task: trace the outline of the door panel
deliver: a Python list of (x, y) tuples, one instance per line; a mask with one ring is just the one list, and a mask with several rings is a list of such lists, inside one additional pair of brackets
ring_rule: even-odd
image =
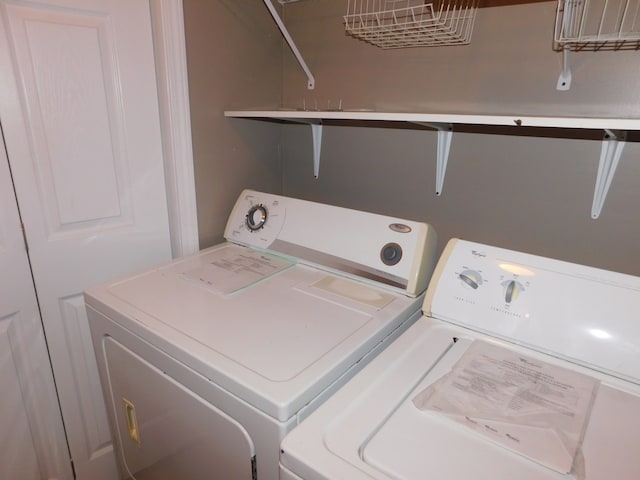
[(0, 140), (0, 273), (0, 369), (0, 390), (2, 397), (0, 403), (0, 479), (33, 479), (56, 478), (60, 480), (72, 478), (72, 472), (57, 398), (24, 241), (4, 144)]
[(21, 321), (18, 315), (14, 314), (0, 319), (0, 389), (3, 393), (0, 405), (0, 449), (0, 478), (7, 479), (15, 479), (36, 480), (41, 478), (39, 469), (34, 441), (29, 430), (28, 415), (22, 400), (22, 394), (13, 357), (15, 348), (10, 339), (9, 331), (16, 323)]
[(96, 16), (90, 12), (78, 13), (59, 13), (41, 9), (23, 8), (12, 6), (8, 10), (14, 36), (16, 53), (25, 88), (25, 100), (29, 110), (38, 114), (29, 116), (29, 124), (33, 133), (30, 140), (36, 153), (34, 157), (41, 203), (45, 207), (49, 238), (71, 231), (99, 226), (106, 229), (114, 223), (125, 223), (131, 220), (130, 198), (120, 197), (119, 192), (130, 190), (131, 185), (126, 177), (126, 147), (123, 143), (124, 115), (121, 95), (118, 89), (117, 67), (114, 63), (115, 54), (114, 35), (108, 17)]
[(81, 295), (86, 286), (169, 259), (170, 243), (161, 146), (149, 4), (147, 0), (62, 0), (16, 1), (0, 0), (1, 28), (7, 41), (0, 43), (0, 107), (16, 193), (29, 244), (29, 255), (71, 453), (78, 479), (115, 479), (115, 462)]
[(60, 300), (64, 333), (65, 344), (75, 346), (69, 352), (72, 375), (77, 385), (78, 402), (82, 409), (81, 420), (78, 424), (82, 429), (75, 432), (76, 441), (86, 445), (86, 451), (91, 452), (95, 456), (110, 455), (111, 447), (111, 435), (106, 415), (102, 390), (96, 380), (99, 374), (97, 369), (84, 302), (82, 295), (74, 295)]
[(119, 453), (130, 477), (136, 480), (198, 480), (206, 478), (213, 480), (250, 480), (254, 477), (252, 460), (255, 456), (255, 447), (249, 434), (241, 424), (221, 410), (185, 387), (175, 379), (122, 345), (109, 336), (103, 338), (102, 345), (110, 391), (111, 404), (118, 427)]

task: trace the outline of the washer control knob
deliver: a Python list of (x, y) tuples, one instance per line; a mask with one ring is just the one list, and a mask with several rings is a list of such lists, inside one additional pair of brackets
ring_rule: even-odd
[(402, 248), (399, 244), (395, 243), (388, 243), (383, 246), (380, 252), (380, 257), (382, 261), (385, 265), (391, 266), (395, 265), (399, 263), (402, 257)]
[(465, 270), (457, 276), (463, 283), (465, 285), (475, 290), (483, 283), (482, 277), (479, 272), (472, 270)]
[(267, 209), (262, 204), (258, 204), (251, 207), (248, 212), (246, 216), (246, 224), (250, 231), (256, 231), (264, 227), (267, 220), (268, 214)]
[(524, 289), (521, 283), (514, 280), (509, 280), (511, 281), (506, 281), (502, 283), (504, 290), (504, 297), (505, 303), (510, 303), (515, 300), (518, 296)]

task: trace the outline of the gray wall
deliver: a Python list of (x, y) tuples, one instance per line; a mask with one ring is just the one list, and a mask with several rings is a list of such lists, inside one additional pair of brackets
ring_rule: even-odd
[(316, 78), (316, 90), (308, 91), (305, 77), (281, 37), (261, 0), (185, 0), (185, 11), (201, 247), (219, 242), (231, 207), (240, 189), (248, 187), (433, 223), (439, 233), (442, 248), (447, 239), (454, 236), (619, 271), (640, 275), (640, 161), (640, 145), (635, 137), (627, 145), (600, 219), (590, 219), (602, 132), (589, 132), (589, 139), (576, 139), (574, 133), (543, 130), (456, 128), (442, 197), (435, 197), (436, 134), (428, 129), (349, 125), (325, 125), (319, 180), (313, 180), (310, 127), (222, 117), (225, 109), (293, 107), (342, 103), (345, 109), (367, 108), (398, 111), (625, 117), (640, 118), (639, 51), (583, 52), (572, 55), (573, 85), (567, 93), (555, 90), (562, 56), (551, 48), (556, 2), (509, 4), (509, 0), (494, 0), (480, 9), (470, 46), (382, 50), (345, 35), (342, 22), (347, 0), (305, 0), (284, 6), (284, 20)]
[(441, 249), (448, 238), (457, 237), (632, 274), (640, 275), (640, 216), (637, 211), (640, 204), (640, 145), (636, 143), (627, 146), (600, 218), (596, 221), (590, 218), (591, 208), (601, 142), (490, 134), (454, 133), (442, 196), (435, 196), (436, 134), (430, 131), (348, 127), (325, 127), (319, 180), (313, 178), (309, 142), (300, 139), (310, 134), (302, 127), (288, 127), (283, 139), (285, 163), (285, 193), (292, 196), (431, 223), (439, 234)]
[[(592, 139), (576, 139), (574, 132), (518, 129), (473, 129), (473, 133), (455, 133), (443, 193), (439, 198), (435, 194), (436, 133), (425, 129), (381, 128), (357, 126), (325, 126), (319, 180), (313, 180), (310, 133), (305, 126), (283, 126), (284, 194), (433, 223), (441, 239), (441, 249), (448, 238), (460, 237), (613, 270), (640, 275), (640, 143), (628, 142), (600, 218), (592, 221), (590, 214), (603, 132), (587, 132)], [(303, 97), (307, 106), (342, 100), (345, 109), (370, 108), (395, 111), (449, 112), (579, 116), (640, 117), (640, 55), (637, 51), (583, 52), (572, 54), (573, 85), (567, 93), (555, 90), (562, 56), (552, 49), (555, 2), (480, 8), (470, 46), (383, 50), (346, 36), (340, 19), (346, 11), (346, 1), (307, 0), (285, 6), (286, 23), (316, 78), (316, 90), (306, 91), (306, 80), (290, 54), (285, 53), (284, 105), (300, 108)]]
[(234, 202), (243, 188), (251, 188), (277, 193), (281, 192), (282, 165), (278, 155), (280, 130), (277, 125), (226, 119), (222, 112), (236, 104), (252, 105), (256, 107), (279, 105), (282, 100), (282, 38), (261, 0), (184, 0), (184, 8), (194, 161), (200, 245), (203, 248), (219, 242), (222, 238), (224, 227)]
[(306, 78), (290, 53), (284, 56), (284, 106), (300, 107), (304, 97), (307, 105), (317, 102), (321, 108), (330, 100), (342, 99), (345, 109), (372, 109), (396, 111), (488, 113), (562, 115), (640, 116), (640, 82), (635, 81), (640, 71), (640, 56), (637, 51), (599, 52), (580, 52), (570, 56), (574, 83), (569, 91), (561, 92), (555, 89), (561, 67), (562, 55), (552, 49), (556, 1), (487, 7), (487, 0), (481, 0), (470, 45), (464, 46), (411, 48), (384, 50), (346, 35), (342, 18), (347, 8), (347, 0), (303, 0), (284, 7), (286, 23), (291, 34), (316, 78), (316, 88), (312, 91), (306, 90)]

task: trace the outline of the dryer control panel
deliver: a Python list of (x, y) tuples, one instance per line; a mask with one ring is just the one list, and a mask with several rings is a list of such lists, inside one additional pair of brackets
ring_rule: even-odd
[(227, 240), (264, 249), (268, 248), (276, 240), (285, 222), (286, 208), (281, 197), (255, 192), (245, 191), (237, 201), (227, 224), (225, 234)]
[(413, 221), (245, 189), (238, 199), (227, 223), (225, 237), (228, 241), (281, 254), (297, 260), (357, 277), (362, 280), (384, 285), (412, 296), (420, 295), (427, 287), (435, 262), (437, 237), (433, 228), (426, 223)]

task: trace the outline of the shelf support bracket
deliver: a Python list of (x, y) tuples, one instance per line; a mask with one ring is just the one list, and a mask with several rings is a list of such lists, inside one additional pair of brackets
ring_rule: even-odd
[(313, 165), (314, 179), (319, 177), (320, 158), (322, 142), (322, 119), (316, 119), (284, 118), (283, 118), (285, 120), (294, 123), (309, 125), (311, 126), (313, 155)]
[(313, 159), (314, 177), (316, 180), (319, 176), (320, 158), (322, 140), (322, 123), (311, 123), (313, 146)]
[(433, 123), (413, 122), (421, 125), (426, 126), (437, 130), (437, 152), (436, 175), (436, 195), (440, 196), (442, 192), (450, 150), (453, 134), (453, 127), (451, 124), (441, 123)]
[(593, 200), (591, 216), (594, 219), (599, 218), (622, 153), (625, 145), (626, 137), (626, 131), (607, 130), (603, 140)]
[(565, 91), (569, 90), (571, 85), (572, 75), (571, 70), (569, 64), (569, 60), (571, 48), (570, 45), (567, 44), (563, 46), (562, 53), (562, 70), (558, 79), (556, 89), (560, 91)]
[(437, 161), (436, 170), (436, 195), (440, 196), (443, 188), (447, 164), (449, 156), (453, 133), (452, 127), (450, 125), (448, 129), (438, 129)]
[(294, 42), (271, 0), (263, 0), (270, 13), (277, 25), (297, 60), (307, 77), (308, 81), (307, 88), (312, 91), (315, 87), (315, 79)]

